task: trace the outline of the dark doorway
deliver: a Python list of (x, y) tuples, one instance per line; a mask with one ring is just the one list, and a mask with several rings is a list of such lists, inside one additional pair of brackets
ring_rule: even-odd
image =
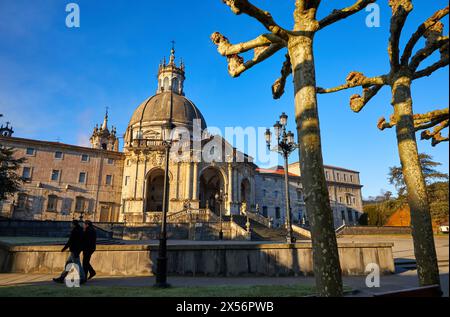
[(164, 187), (164, 171), (161, 169), (157, 169), (148, 174), (146, 184), (146, 212), (162, 212), (163, 201)]
[(200, 190), (199, 194), (200, 204), (200, 208), (204, 208), (208, 205), (209, 207), (214, 213), (219, 214), (218, 206), (215, 199), (215, 195), (224, 189), (224, 183), (223, 178), (219, 170), (211, 167), (203, 171), (200, 177)]

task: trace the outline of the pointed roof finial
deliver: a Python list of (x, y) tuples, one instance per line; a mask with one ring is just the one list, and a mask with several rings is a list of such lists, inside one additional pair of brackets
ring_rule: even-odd
[(175, 60), (175, 41), (171, 41), (172, 45), (171, 53), (170, 58), (170, 64), (173, 64)]
[(106, 130), (107, 129), (108, 121), (108, 113), (109, 107), (106, 107), (106, 111), (104, 121), (102, 126), (102, 130)]

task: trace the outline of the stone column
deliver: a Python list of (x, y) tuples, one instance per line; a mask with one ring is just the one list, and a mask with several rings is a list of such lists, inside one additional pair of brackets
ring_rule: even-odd
[(198, 196), (198, 176), (199, 178), (198, 171), (198, 164), (199, 163), (195, 162), (193, 164), (193, 168), (192, 185), (193, 185), (192, 188), (193, 188), (192, 193), (192, 200), (196, 201), (199, 197)]
[(191, 195), (190, 193), (191, 185), (190, 187), (191, 181), (191, 164), (189, 161), (186, 165), (185, 170), (185, 196), (184, 194), (185, 199), (190, 199)]
[(233, 174), (233, 170), (232, 165), (230, 162), (228, 165), (228, 203), (230, 216), (233, 212), (233, 209), (232, 211), (233, 205), (233, 194), (234, 196), (233, 189), (233, 180), (234, 182)]

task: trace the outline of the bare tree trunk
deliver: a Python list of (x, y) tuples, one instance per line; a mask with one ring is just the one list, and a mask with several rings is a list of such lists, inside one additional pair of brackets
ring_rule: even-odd
[(313, 54), (313, 31), (311, 35), (297, 36), (290, 38), (288, 47), (291, 60), (294, 78), (295, 98), (295, 109), (300, 152), (300, 159), (302, 183), (304, 187), (306, 208), (311, 224), (314, 270), (317, 288), (320, 296), (342, 296), (343, 292), (341, 272), (336, 235), (334, 230), (333, 217), (325, 175), (324, 171), (317, 104), (315, 70)]
[(421, 286), (440, 284), (439, 272), (433, 234), (431, 217), (425, 180), (421, 168), (415, 134), (411, 94), (411, 77), (404, 72), (396, 78), (392, 86), (393, 102), (396, 120), (398, 120), (396, 130), (399, 153), (405, 182), (407, 187), (408, 197), (408, 202), (411, 213), (411, 223), (415, 254), (418, 269), (419, 281)]

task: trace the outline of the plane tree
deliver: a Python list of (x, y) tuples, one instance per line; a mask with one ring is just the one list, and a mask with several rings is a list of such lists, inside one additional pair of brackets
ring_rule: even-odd
[[(267, 32), (250, 41), (237, 44), (232, 44), (227, 37), (218, 32), (212, 34), (211, 39), (217, 46), (219, 53), (227, 58), (229, 74), (233, 77), (237, 77), (248, 70), (281, 51), (286, 52), (284, 62), (281, 68), (281, 75), (272, 86), (273, 97), (278, 100), (284, 93), (287, 79), (292, 73), (294, 82), (295, 116), (297, 126), (300, 164), (306, 209), (310, 220), (313, 250), (313, 261), (317, 290), (321, 296), (341, 296), (343, 292), (341, 272), (332, 212), (323, 165), (322, 150), (316, 89), (316, 73), (313, 47), (315, 34), (331, 25), (357, 13), (376, 0), (358, 0), (348, 7), (334, 10), (322, 19), (318, 19), (318, 11), (321, 0), (295, 0), (294, 19), (294, 25), (292, 29), (285, 28), (278, 24), (270, 13), (254, 5), (248, 0), (221, 0), (237, 15), (245, 14), (255, 19), (264, 26)], [(253, 58), (246, 61), (241, 53), (253, 51)]]
[[(411, 0), (390, 0), (389, 4), (392, 10), (388, 51), (390, 63), (390, 69), (389, 73), (373, 77), (367, 77), (359, 72), (351, 72), (343, 85), (328, 89), (318, 88), (318, 94), (331, 93), (356, 87), (362, 87), (363, 91), (362, 95), (356, 94), (350, 97), (350, 107), (355, 112), (360, 112), (373, 97), (385, 86), (391, 87), (393, 112), (389, 121), (382, 117), (378, 122), (378, 128), (382, 130), (395, 127), (399, 154), (403, 176), (407, 191), (407, 198), (411, 213), (411, 225), (420, 286), (440, 284), (439, 273), (434, 240), (426, 182), (421, 166), (416, 137), (417, 131), (422, 131), (421, 138), (427, 140), (431, 140), (433, 146), (449, 140), (448, 136), (444, 137), (441, 132), (449, 126), (449, 109), (436, 109), (424, 114), (415, 114), (413, 110), (413, 103), (411, 91), (411, 86), (414, 80), (429, 76), (439, 69), (449, 65), (449, 37), (443, 35), (444, 26), (441, 20), (450, 13), (448, 6), (436, 12), (419, 26), (409, 39), (401, 55), (401, 49), (399, 44), (403, 28), (408, 16), (414, 8)], [(438, 60), (421, 67), (435, 52), (439, 56)], [(418, 47), (421, 39), (425, 39), (424, 47)]]

